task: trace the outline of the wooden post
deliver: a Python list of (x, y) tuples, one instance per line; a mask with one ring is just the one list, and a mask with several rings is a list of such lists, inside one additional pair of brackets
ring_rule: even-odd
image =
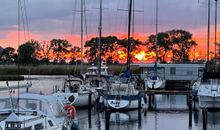
[(193, 99), (193, 110), (196, 111), (196, 96), (194, 94)]
[(189, 95), (187, 93), (186, 97), (186, 101), (188, 108), (189, 106)]
[(28, 93), (29, 92), (29, 88), (27, 87), (26, 89), (26, 93)]
[(202, 109), (202, 113), (203, 123), (203, 130), (207, 130), (207, 113), (206, 109)]
[(109, 120), (110, 122), (110, 118), (111, 110), (110, 109), (106, 109), (105, 114), (105, 130), (109, 130), (110, 126), (108, 125), (110, 125)]
[(150, 94), (147, 96), (149, 97), (148, 106), (148, 110), (151, 110), (149, 111), (153, 110), (152, 105), (152, 95)]
[(138, 127), (140, 130), (141, 126), (141, 100), (139, 98), (138, 103)]
[(92, 107), (91, 98), (92, 94), (90, 92), (89, 95), (88, 99), (89, 101), (88, 100), (89, 104), (88, 115), (88, 120), (89, 128), (93, 127), (92, 126), (91, 123), (91, 111)]
[(191, 96), (190, 94), (188, 103), (189, 109), (189, 127), (192, 127), (192, 95)]

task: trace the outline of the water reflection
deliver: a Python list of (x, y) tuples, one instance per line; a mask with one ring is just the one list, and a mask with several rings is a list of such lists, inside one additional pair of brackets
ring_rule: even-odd
[[(220, 130), (220, 118), (219, 118), (220, 116), (220, 112), (208, 112), (207, 115), (208, 113), (207, 122), (207, 130)], [(200, 118), (199, 123), (200, 129), (203, 129), (203, 123), (202, 125), (203, 121), (202, 117), (202, 113), (200, 110)]]
[(134, 130), (136, 129), (135, 124), (137, 124), (138, 120), (138, 112), (136, 111), (130, 111), (128, 112), (117, 112), (111, 113), (110, 118), (110, 129), (115, 130)]

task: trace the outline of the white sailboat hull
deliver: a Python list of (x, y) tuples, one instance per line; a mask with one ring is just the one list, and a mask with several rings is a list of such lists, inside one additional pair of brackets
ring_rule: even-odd
[[(58, 92), (60, 93), (55, 93), (54, 96), (56, 96), (60, 101), (61, 102), (64, 104), (68, 103), (68, 98), (73, 95), (75, 99), (73, 103), (74, 106), (79, 107), (88, 106), (89, 104), (89, 93), (66, 93)], [(93, 103), (93, 100), (91, 100), (92, 102), (90, 103)]]
[(141, 107), (144, 102), (142, 99), (144, 99), (140, 96), (142, 95), (137, 94), (139, 95), (120, 95), (122, 96), (116, 95), (107, 95), (103, 97), (103, 102), (105, 107), (118, 110), (136, 109), (140, 108), (139, 107), (139, 100), (141, 100), (141, 105), (140, 103)]
[(113, 109), (137, 109), (138, 107), (138, 100), (130, 100), (132, 101), (124, 100), (104, 100), (104, 105), (109, 108), (109, 107)]
[(162, 80), (161, 78), (157, 77), (157, 80), (153, 80), (149, 78), (147, 78), (144, 80), (145, 84), (145, 88), (154, 89), (161, 89), (165, 88), (166, 80)]

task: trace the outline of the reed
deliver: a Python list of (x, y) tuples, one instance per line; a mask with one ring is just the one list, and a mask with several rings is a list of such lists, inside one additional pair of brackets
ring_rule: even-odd
[[(0, 75), (67, 75), (67, 74), (80, 72), (80, 66), (78, 65), (47, 65), (29, 66), (19, 66), (19, 68), (15, 65), (0, 65)], [(115, 65), (108, 65), (109, 69), (109, 72), (113, 74), (118, 74), (124, 70), (125, 70), (126, 66), (125, 64), (119, 64)], [(136, 74), (140, 73), (139, 72), (139, 70), (138, 66), (131, 66), (131, 70)], [(83, 67), (83, 73), (84, 73), (88, 70), (86, 69), (92, 65), (85, 64)]]

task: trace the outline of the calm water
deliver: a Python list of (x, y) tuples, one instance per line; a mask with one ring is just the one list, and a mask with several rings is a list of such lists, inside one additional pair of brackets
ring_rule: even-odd
[[(126, 112), (117, 112), (111, 113), (110, 124), (110, 130), (202, 130), (202, 125), (201, 112), (197, 111), (193, 113), (193, 120), (191, 129), (188, 125), (188, 113), (186, 103), (186, 97), (181, 95), (177, 96), (158, 95), (156, 98), (157, 101), (156, 106), (159, 110), (151, 112), (147, 111), (147, 113), (145, 116), (143, 111), (141, 111), (141, 120), (138, 120), (138, 112), (137, 110)], [(98, 112), (93, 108), (91, 112), (91, 121), (89, 120), (88, 111), (87, 109), (81, 110), (77, 110), (77, 122), (80, 130), (105, 130), (105, 116), (104, 112)], [(54, 86), (62, 87), (65, 76), (31, 76), (32, 86), (28, 92), (38, 93), (51, 94), (53, 90)], [(220, 130), (220, 112), (216, 113), (208, 113), (208, 130)], [(1, 95), (7, 95), (7, 91), (3, 91), (5, 92), (0, 92)], [(7, 84), (4, 82), (0, 82), (0, 86), (4, 86)], [(9, 84), (17, 84), (17, 82), (9, 82)], [(21, 90), (19, 91), (23, 92), (26, 90)], [(19, 83), (22, 84), (22, 82)]]

